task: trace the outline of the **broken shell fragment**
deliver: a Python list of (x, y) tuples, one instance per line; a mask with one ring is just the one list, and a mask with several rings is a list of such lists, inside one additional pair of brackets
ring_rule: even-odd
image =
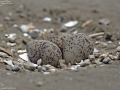
[(72, 27), (76, 26), (78, 23), (78, 21), (70, 21), (66, 23), (65, 22), (64, 26), (69, 28)]
[(18, 50), (17, 53), (26, 53), (27, 52), (26, 49), (24, 50)]
[(4, 61), (7, 65), (14, 66), (12, 62), (12, 60), (4, 60)]
[(22, 53), (24, 54), (20, 54), (19, 57), (22, 59), (26, 61), (30, 61), (27, 53)]
[(8, 41), (7, 45), (12, 47), (17, 45), (15, 44), (17, 43), (9, 43)]
[(33, 63), (29, 62), (25, 64), (24, 63), (24, 67), (29, 70), (34, 71), (37, 67), (37, 65)]

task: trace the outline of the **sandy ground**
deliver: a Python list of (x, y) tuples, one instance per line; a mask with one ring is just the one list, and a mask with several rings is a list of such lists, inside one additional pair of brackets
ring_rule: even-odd
[[(25, 44), (21, 43), (21, 39), (25, 39), (26, 38), (22, 37), (22, 33), (19, 29), (15, 28), (12, 27), (13, 24), (19, 24), (17, 25), (26, 24), (32, 22), (37, 28), (42, 29), (56, 28), (57, 29), (61, 27), (61, 24), (66, 22), (70, 20), (77, 20), (80, 22), (79, 23), (76, 27), (79, 32), (83, 32), (87, 34), (89, 34), (104, 31), (104, 32), (112, 34), (112, 38), (113, 44), (118, 44), (120, 37), (119, 33), (120, 31), (120, 27), (119, 23), (120, 19), (120, 0), (33, 0), (21, 0), (17, 1), (15, 0), (11, 0), (12, 4), (13, 5), (5, 5), (0, 7), (0, 22), (5, 26), (2, 28), (0, 28), (0, 45), (7, 48), (11, 48), (7, 46), (1, 41), (7, 41), (5, 37), (3, 36), (7, 33), (15, 33), (19, 34), (18, 45), (13, 49), (25, 49)], [(44, 75), (38, 72), (25, 71), (17, 73), (5, 70), (6, 65), (0, 64), (0, 90), (6, 89), (6, 90), (10, 89), (23, 90), (75, 90), (73, 89), (80, 90), (119, 90), (120, 86), (119, 81), (120, 83), (120, 74), (119, 69), (120, 71), (120, 65), (119, 61), (115, 61), (111, 64), (95, 68), (81, 68), (80, 70), (76, 71), (62, 71), (48, 75)], [(27, 15), (23, 18), (19, 17), (19, 13), (16, 13), (16, 9), (20, 4), (24, 4), (25, 8), (23, 12)], [(103, 18), (106, 18), (110, 20), (110, 25), (106, 26), (102, 25), (98, 25), (98, 20)], [(95, 22), (85, 28), (81, 28), (82, 23), (89, 19), (93, 19)], [(8, 12), (12, 12), (13, 14), (11, 18), (13, 19), (9, 22), (4, 22), (4, 17), (8, 15)], [(49, 16), (53, 18), (53, 22), (50, 23), (46, 23), (41, 20), (46, 16)], [(115, 48), (108, 44), (108, 47), (103, 49), (105, 50), (114, 53)], [(56, 20), (58, 17), (62, 17), (63, 19), (62, 23), (57, 23)], [(103, 41), (106, 41), (105, 36), (99, 40)], [(36, 85), (40, 82), (44, 84), (40, 86)], [(99, 50), (101, 47), (98, 46)], [(17, 56), (18, 55), (16, 55), (15, 60)]]

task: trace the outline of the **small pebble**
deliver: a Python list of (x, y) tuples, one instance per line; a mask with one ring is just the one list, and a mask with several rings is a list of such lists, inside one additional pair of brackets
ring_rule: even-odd
[(38, 67), (40, 65), (41, 65), (42, 60), (40, 58), (37, 62)]
[(9, 50), (13, 53), (15, 53), (17, 51), (14, 49)]
[(53, 20), (49, 17), (45, 17), (44, 19), (43, 17), (43, 21), (49, 22)]
[(99, 24), (105, 25), (109, 25), (110, 21), (110, 20), (104, 18), (104, 19), (99, 20)]
[(22, 5), (21, 5), (17, 8), (16, 12), (18, 13), (22, 13), (23, 11), (24, 6)]
[(17, 36), (16, 33), (11, 33), (9, 34), (5, 34), (5, 36), (9, 39), (10, 39)]
[(93, 55), (89, 55), (89, 57), (87, 57), (91, 60), (89, 61), (94, 61), (95, 60), (95, 56)]
[(39, 31), (37, 30), (30, 30), (29, 33), (30, 36), (34, 39), (38, 37), (39, 35)]
[(16, 72), (20, 70), (22, 68), (18, 65), (16, 65), (12, 67), (12, 71), (15, 71)]
[(9, 38), (9, 42), (11, 43), (15, 43), (15, 41), (17, 37), (11, 37), (13, 38)]
[(118, 60), (120, 60), (120, 52), (118, 55)]
[(6, 21), (10, 21), (11, 20), (9, 16), (8, 18), (7, 16), (3, 19)]
[(77, 71), (79, 66), (81, 65), (72, 65), (69, 69), (73, 71)]
[(56, 72), (57, 70), (55, 67), (51, 66), (47, 68), (46, 67), (47, 71), (52, 72)]
[(111, 41), (106, 42), (109, 44), (114, 43)]
[(4, 25), (0, 23), (0, 28), (4, 27), (2, 26)]
[(60, 32), (65, 32), (69, 29), (63, 25), (60, 30)]
[(28, 29), (27, 25), (22, 25), (21, 24), (20, 29), (23, 33), (28, 33), (29, 30)]
[(106, 48), (108, 46), (107, 43), (103, 43), (105, 44), (102, 44), (102, 48)]
[(37, 67), (35, 64), (31, 63), (27, 63), (24, 67), (29, 70), (34, 71)]
[(100, 51), (98, 49), (94, 48), (94, 53), (98, 53)]
[(12, 16), (12, 12), (8, 12), (8, 15), (11, 16)]
[(88, 59), (87, 58), (84, 62), (80, 63), (80, 67), (84, 67), (90, 65), (90, 60)]
[(27, 33), (23, 33), (23, 36), (28, 37), (32, 37)]
[(36, 67), (38, 68), (38, 72), (45, 72), (46, 70), (46, 68), (41, 66)]
[(57, 21), (59, 23), (61, 23), (63, 20), (63, 18), (58, 18)]
[(50, 72), (43, 72), (44, 75), (46, 75), (50, 74)]
[(78, 33), (78, 31), (73, 31), (72, 33), (73, 35)]
[(84, 63), (90, 63), (90, 59), (86, 59), (85, 58)]
[(46, 70), (54, 69), (56, 68), (48, 64), (46, 65), (44, 65), (42, 66), (46, 68)]
[[(99, 45), (99, 41), (97, 41), (96, 40), (95, 45)], [(96, 49), (95, 47), (94, 49)]]
[(39, 87), (43, 86), (44, 83), (40, 81), (38, 82), (37, 83), (38, 88)]
[(18, 8), (16, 11), (18, 13), (22, 13), (23, 11), (23, 10)]
[(0, 52), (0, 57), (4, 57), (4, 58), (9, 56), (5, 53), (4, 52)]
[(14, 43), (15, 43), (16, 37), (17, 39), (16, 34), (9, 34), (9, 38), (8, 36), (9, 40), (9, 42)]
[(52, 69), (47, 70), (50, 72), (54, 72), (58, 71), (54, 68)]
[(105, 60), (104, 58), (102, 62), (105, 64), (110, 64), (108, 63), (112, 60), (108, 57), (105, 58)]
[(109, 31), (106, 35), (105, 39), (108, 40), (112, 40), (112, 35)]
[(17, 28), (18, 26), (19, 25), (15, 24), (14, 23), (13, 28)]
[(6, 66), (6, 70), (11, 71), (12, 71), (12, 66), (8, 65)]
[(101, 53), (94, 53), (95, 58), (96, 58), (100, 57)]
[(23, 13), (21, 13), (20, 12), (19, 17), (23, 18), (27, 16)]
[(7, 75), (11, 75), (11, 73), (6, 73)]
[(120, 44), (116, 49), (117, 52), (120, 52)]
[(96, 39), (99, 40), (101, 38), (103, 38), (103, 36), (97, 36)]

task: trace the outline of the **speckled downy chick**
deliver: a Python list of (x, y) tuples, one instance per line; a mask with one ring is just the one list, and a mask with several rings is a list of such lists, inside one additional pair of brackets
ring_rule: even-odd
[(54, 43), (62, 50), (65, 43), (71, 35), (66, 33), (61, 33), (56, 30), (51, 30), (53, 31), (49, 31), (42, 35), (43, 40), (47, 40)]
[(71, 64), (75, 64), (80, 62), (80, 61), (85, 59), (88, 58), (89, 55), (93, 53), (94, 45), (90, 37), (86, 35), (83, 33), (80, 33), (76, 34), (70, 37), (65, 44), (63, 48), (63, 56), (67, 65), (68, 64), (70, 63)]
[(28, 42), (26, 46), (26, 47), (28, 54), (29, 59), (30, 57), (31, 62), (36, 63), (37, 63), (37, 60), (42, 59), (41, 65), (44, 65), (49, 64), (54, 66), (57, 67), (59, 66), (59, 60), (62, 59), (62, 53), (58, 46), (55, 44), (49, 41), (43, 40), (34, 40), (29, 42)]

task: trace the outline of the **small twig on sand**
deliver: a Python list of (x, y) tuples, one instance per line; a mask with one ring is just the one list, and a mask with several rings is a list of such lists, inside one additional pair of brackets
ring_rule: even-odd
[(0, 50), (6, 53), (11, 56), (13, 56), (13, 54), (8, 50), (2, 47), (0, 47)]
[(101, 36), (99, 35), (104, 35), (106, 33), (102, 32), (99, 32), (101, 33), (97, 33), (89, 35), (89, 36), (93, 38), (94, 37)]
[(94, 21), (91, 19), (89, 20), (88, 20), (84, 23), (82, 24), (82, 28), (83, 28), (92, 22)]

